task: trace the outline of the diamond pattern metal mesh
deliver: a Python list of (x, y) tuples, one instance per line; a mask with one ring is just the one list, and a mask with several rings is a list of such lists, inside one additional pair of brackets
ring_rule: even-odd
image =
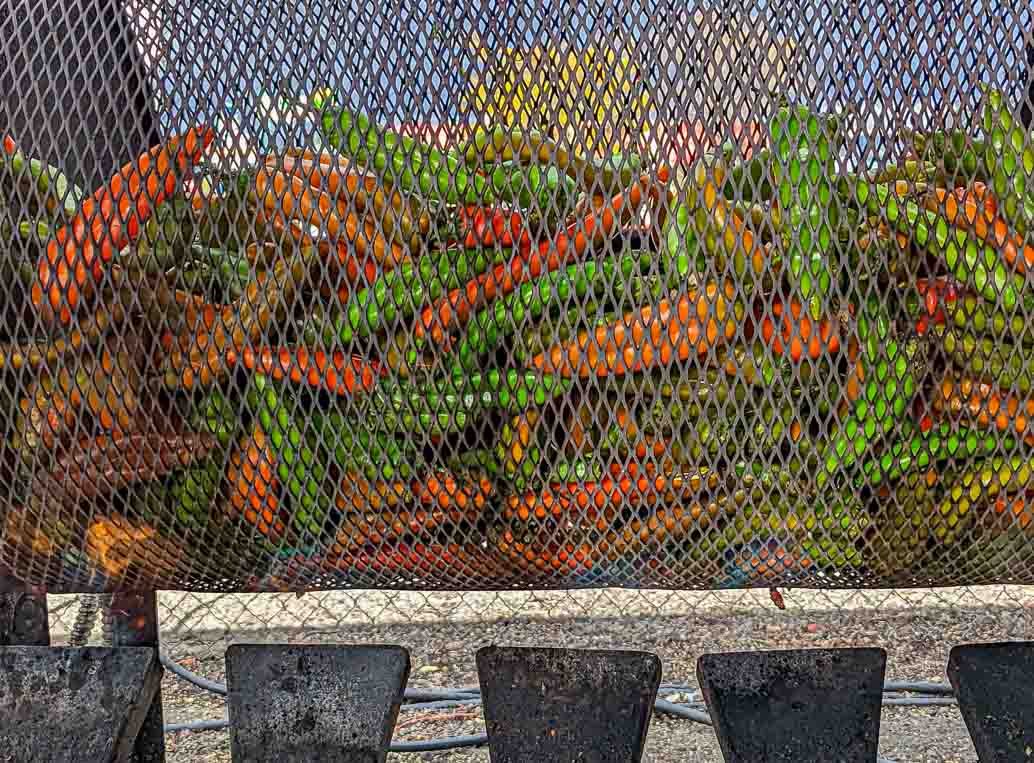
[(1034, 20), (1022, 5), (808, 1), (778, 11), (765, 2), (390, 3), (337, 6), (316, 2), (4, 0), (0, 178), (2, 393), (0, 571), (11, 580), (60, 592), (147, 586), (202, 590), (291, 590), (303, 588), (872, 587), (1033, 582), (1032, 520), (1034, 296), (1034, 136), (1026, 58)]

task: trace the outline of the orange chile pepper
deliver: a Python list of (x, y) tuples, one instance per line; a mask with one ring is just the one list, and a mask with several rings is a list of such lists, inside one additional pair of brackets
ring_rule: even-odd
[(734, 313), (735, 288), (731, 282), (727, 282), (721, 295), (716, 284), (709, 284), (702, 293), (694, 292), (685, 293), (672, 300), (662, 300), (656, 308), (649, 306), (627, 314), (613, 323), (597, 327), (592, 333), (581, 331), (577, 339), (565, 344), (558, 344), (532, 359), (533, 365), (544, 372), (568, 377), (619, 376), (688, 359), (691, 354), (703, 355), (722, 342), (731, 340), (735, 336), (736, 324)]
[(32, 303), (45, 321), (68, 325), (84, 302), (90, 301), (96, 284), (103, 278), (105, 268), (116, 253), (138, 237), (143, 225), (156, 208), (175, 193), (178, 184), (177, 173), (185, 173), (197, 162), (215, 137), (211, 129), (199, 127), (150, 150), (125, 166), (103, 187), (85, 200), (69, 224), (57, 231), (49, 241), (37, 264), (37, 278), (29, 290)]
[(229, 494), (226, 510), (231, 518), (242, 517), (263, 535), (274, 540), (283, 536), (287, 529), (280, 512), (279, 483), (276, 474), (277, 461), (276, 454), (262, 428), (256, 425), (251, 434), (243, 439), (239, 448), (235, 449), (228, 464), (226, 478)]
[(350, 206), (358, 213), (368, 215), (375, 224), (398, 243), (411, 249), (417, 248), (421, 240), (429, 234), (431, 226), (430, 214), (425, 213), (413, 213), (400, 193), (384, 186), (376, 176), (350, 168), (342, 159), (322, 155), (319, 160), (295, 157), (267, 157), (266, 168), (274, 172), (282, 166), (284, 172), (301, 177), (316, 191), (324, 191), (338, 203), (339, 214), (346, 214)]
[(965, 378), (948, 377), (942, 381), (932, 402), (933, 411), (942, 414), (966, 414), (979, 425), (986, 428), (994, 427), (998, 432), (1014, 433), (1029, 445), (1034, 445), (1034, 432), (1031, 428), (1031, 423), (1034, 418), (1034, 398), (1022, 399), (1009, 392), (1004, 392), (992, 384)]
[(1034, 495), (1034, 491), (1028, 490), (1022, 494), (1012, 497), (1001, 495), (996, 498), (994, 506), (995, 513), (999, 515), (1011, 515), (1022, 530), (1026, 529), (1034, 519), (1034, 506), (1030, 500)]
[(361, 217), (344, 203), (313, 187), (303, 178), (265, 167), (257, 172), (255, 178), (257, 195), (266, 215), (271, 215), (274, 223), (295, 220), (310, 225), (323, 226), (332, 241), (346, 241), (354, 247), (355, 253), (361, 259), (371, 256), (377, 263), (398, 263), (407, 257), (406, 253), (398, 244), (388, 241), (372, 221)]
[[(664, 504), (693, 495), (703, 486), (705, 482), (701, 474), (682, 475), (666, 475), (659, 473), (655, 463), (640, 464), (633, 462), (626, 465), (611, 464), (606, 475), (600, 481), (586, 482), (551, 483), (546, 489), (509, 496), (503, 510), (504, 519), (524, 522), (569, 516), (592, 517), (599, 518), (599, 512), (609, 509), (619, 509), (624, 506)], [(606, 529), (606, 525), (601, 523), (600, 530)]]
[(671, 442), (670, 438), (650, 436), (641, 432), (629, 409), (623, 406), (618, 406), (614, 413), (614, 419), (617, 426), (626, 434), (629, 445), (635, 445), (630, 450), (630, 456), (639, 462), (665, 457), (671, 450)]
[[(303, 258), (293, 263), (280, 259), (270, 269), (262, 272), (249, 284), (241, 298), (227, 305), (211, 304), (188, 292), (176, 292), (175, 299), (182, 312), (184, 326), (176, 333), (166, 329), (161, 338), (162, 360), (168, 367), (166, 385), (188, 390), (205, 386), (222, 377), (227, 369), (227, 352), (242, 353), (248, 344), (260, 341), (261, 334), (272, 320), (279, 303), (290, 300), (296, 289), (300, 287), (310, 269), (307, 261)], [(343, 263), (343, 279), (337, 288), (343, 293), (363, 277), (368, 284), (376, 275), (378, 266), (371, 260), (360, 260), (351, 254), (346, 243), (338, 241), (335, 246)]]
[[(788, 311), (781, 300), (777, 300), (773, 303), (771, 316), (761, 316), (761, 337), (776, 355), (782, 356), (787, 350), (791, 360), (796, 363), (801, 361), (805, 355), (814, 360), (824, 355), (837, 353), (841, 345), (833, 323), (827, 319), (822, 319), (819, 323), (817, 331), (811, 317), (804, 313), (800, 302), (793, 298)], [(776, 323), (781, 323), (782, 327), (777, 336)]]
[[(625, 467), (613, 463), (609, 475), (596, 484), (553, 484), (543, 492), (511, 497), (503, 509), (504, 519), (514, 523), (497, 538), (498, 549), (523, 572), (590, 572), (598, 564), (620, 560), (673, 538), (684, 537), (697, 523), (710, 521), (720, 511), (716, 503), (706, 504), (690, 497), (705, 484), (702, 475), (662, 477), (648, 464), (641, 472), (635, 463)], [(647, 513), (641, 510), (631, 517), (622, 517), (622, 507), (629, 504), (649, 506)], [(582, 539), (590, 533), (595, 536), (591, 541)], [(592, 519), (591, 526), (583, 523)]]
[[(389, 270), (401, 261), (378, 261), (375, 256), (358, 254), (358, 249), (345, 240), (329, 241), (325, 239), (316, 240), (303, 230), (299, 221), (295, 219), (286, 221), (277, 216), (271, 220), (272, 227), (279, 233), (290, 235), (300, 246), (314, 248), (319, 254), (321, 261), (335, 263), (344, 275), (344, 280), (338, 284), (336, 294), (346, 302), (354, 284), (367, 285), (373, 282), (381, 270)], [(260, 221), (265, 222), (264, 212), (259, 214)], [(330, 294), (329, 290), (322, 294), (325, 298)], [(400, 257), (407, 258), (399, 251)]]
[(375, 193), (379, 187), (375, 176), (354, 171), (347, 163), (340, 159), (326, 155), (317, 158), (288, 156), (282, 157), (268, 157), (265, 163), (266, 168), (274, 172), (280, 165), (285, 172), (304, 178), (315, 189), (324, 189), (334, 199), (341, 200), (353, 198), (359, 194), (360, 190), (367, 193)]
[(462, 482), (449, 472), (437, 471), (421, 479), (404, 482), (369, 481), (353, 473), (344, 475), (335, 503), (342, 516), (342, 522), (335, 539), (337, 554), (367, 544), (381, 545), (387, 542), (397, 542), (408, 536), (434, 531), (445, 523), (476, 519), (485, 508), (493, 490), (492, 483), (483, 477)]
[(943, 188), (937, 188), (928, 197), (925, 205), (927, 209), (944, 215), (949, 223), (971, 230), (977, 238), (997, 247), (1006, 263), (1017, 272), (1023, 274), (1029, 269), (1034, 269), (1034, 246), (1025, 243), (1023, 239), (1012, 232), (1004, 218), (998, 214), (999, 206), (993, 192), (984, 183), (976, 182), (969, 186), (949, 191)]
[(551, 535), (532, 539), (517, 535), (511, 530), (505, 530), (500, 536), (497, 542), (499, 548), (519, 570), (522, 577), (527, 577), (529, 573), (538, 572), (549, 574), (561, 572), (565, 573), (590, 572), (602, 558), (602, 549), (591, 543), (575, 541), (557, 541)]

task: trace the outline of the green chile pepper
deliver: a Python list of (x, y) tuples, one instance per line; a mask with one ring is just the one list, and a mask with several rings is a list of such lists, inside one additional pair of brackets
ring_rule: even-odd
[(202, 528), (215, 513), (213, 509), (216, 502), (223, 479), (224, 466), (221, 459), (211, 457), (202, 464), (192, 469), (180, 473), (171, 480), (167, 491), (177, 517), (184, 525)]
[(1034, 391), (1034, 359), (1022, 347), (987, 337), (976, 336), (967, 332), (939, 330), (944, 350), (959, 369), (975, 377), (992, 380), (1002, 389), (1013, 389), (1025, 395)]
[(187, 200), (177, 195), (157, 208), (144, 224), (139, 237), (119, 254), (119, 262), (128, 269), (134, 269), (151, 276), (160, 276), (172, 269), (180, 266), (191, 256), (191, 245), (197, 228)]
[(60, 171), (38, 159), (28, 157), (14, 146), (5, 145), (0, 152), (0, 198), (15, 212), (24, 211), (26, 217), (34, 219), (40, 218), (57, 223), (63, 223), (73, 218), (84, 198), (83, 192)]
[(401, 433), (418, 431), (430, 435), (439, 436), (460, 431), (466, 427), (479, 412), (495, 409), (517, 415), (532, 407), (540, 407), (571, 388), (570, 380), (510, 369), (503, 371), (494, 369), (486, 372), (470, 373), (460, 377), (445, 376), (426, 382), (416, 383), (399, 380), (385, 381), (373, 395), (379, 417), (378, 424), (384, 431)]
[(905, 132), (904, 137), (910, 141), (917, 156), (943, 169), (952, 187), (967, 186), (974, 182), (991, 183), (991, 175), (984, 162), (987, 150), (985, 141), (974, 138), (964, 131), (911, 132)]
[(891, 336), (889, 317), (877, 298), (872, 298), (865, 307), (858, 321), (858, 334), (861, 347), (861, 359), (866, 372), (866, 382), (863, 393), (855, 403), (853, 411), (840, 427), (830, 444), (823, 466), (817, 477), (819, 486), (824, 486), (832, 475), (853, 465), (871, 449), (874, 443), (893, 429), (896, 423), (902, 419), (915, 393), (918, 376), (914, 367), (919, 347), (913, 342), (903, 344)]
[(642, 173), (643, 159), (637, 154), (615, 154), (600, 162), (591, 161), (572, 152), (535, 130), (507, 130), (501, 127), (494, 127), (491, 131), (479, 126), (469, 143), (463, 151), (464, 158), (469, 167), (478, 167), (499, 162), (511, 162), (519, 164), (534, 164), (554, 166), (563, 171), (586, 192), (612, 197), (628, 187)]
[(831, 181), (835, 176), (835, 152), (838, 146), (837, 136), (831, 122), (811, 112), (806, 107), (782, 107), (771, 125), (771, 135), (775, 149), (778, 202), (783, 213), (790, 271), (803, 304), (807, 304), (812, 318), (818, 320), (832, 312), (828, 303), (834, 271), (830, 258), (837, 221), (837, 207)]
[(419, 461), (413, 437), (396, 439), (393, 434), (384, 431), (376, 421), (373, 428), (357, 415), (347, 415), (336, 408), (325, 412), (316, 410), (310, 414), (313, 425), (338, 468), (346, 472), (358, 472), (369, 480), (410, 479), (417, 475)]
[(912, 435), (894, 443), (877, 459), (867, 462), (863, 469), (863, 474), (856, 479), (855, 483), (858, 488), (865, 486), (875, 487), (885, 481), (895, 481), (911, 471), (925, 469), (933, 464), (954, 458), (970, 458), (992, 454), (1000, 447), (1011, 449), (1016, 444), (1013, 438), (1000, 438), (994, 434), (982, 434), (965, 429), (953, 432), (949, 425), (944, 424), (926, 433)]
[(343, 108), (332, 107), (324, 111), (321, 122), (323, 133), (329, 145), (353, 157), (366, 168), (375, 172), (401, 191), (419, 192), (429, 200), (453, 204), (470, 204), (489, 205), (495, 201), (494, 190), (483, 176), (468, 171), (461, 161), (453, 155), (381, 126), (374, 125), (368, 117)]
[(992, 185), (1006, 220), (1022, 235), (1027, 233), (1034, 222), (1034, 142), (1017, 117), (1012, 114), (1006, 106), (1003, 94), (995, 90), (985, 89), (985, 99), (982, 118), (984, 132), (988, 136), (985, 147), (985, 162), (991, 175)]
[(624, 283), (636, 273), (648, 273), (652, 267), (652, 256), (648, 252), (577, 264), (545, 275), (535, 281), (521, 284), (516, 291), (481, 311), (468, 325), (457, 345), (456, 356), (451, 373), (454, 378), (461, 378), (481, 366), (481, 358), (498, 347), (502, 340), (514, 334), (529, 319), (538, 321), (558, 303), (565, 304), (574, 299), (584, 302), (587, 298), (603, 296), (611, 285)]
[(972, 288), (989, 301), (1012, 311), (1026, 287), (1023, 278), (1008, 269), (996, 250), (989, 244), (975, 240), (968, 231), (950, 226), (944, 217), (935, 212), (923, 210), (913, 202), (900, 203), (890, 187), (861, 182), (856, 185), (857, 199), (875, 215), (885, 215), (890, 224), (909, 237), (920, 247), (943, 260), (957, 280)]
[(770, 149), (763, 149), (754, 153), (749, 160), (734, 161), (732, 152), (726, 155), (726, 160), (729, 164), (729, 171), (722, 188), (723, 194), (727, 200), (751, 203), (772, 201), (775, 195), (772, 173), (775, 161)]
[(578, 190), (574, 181), (557, 168), (534, 165), (528, 167), (508, 162), (495, 168), (490, 175), (491, 185), (498, 201), (514, 204), (518, 207), (544, 219), (551, 228), (569, 216), (576, 206)]
[(276, 455), (277, 477), (293, 500), (292, 524), (298, 529), (319, 536), (331, 512), (331, 493), (325, 483), (327, 469), (322, 450), (312, 442), (315, 428), (297, 401), (288, 401), (277, 391), (277, 386), (261, 375), (253, 375), (247, 395), (248, 404), (257, 420), (265, 432)]
[(221, 249), (206, 249), (194, 246), (193, 253), (195, 258), (190, 267), (183, 269), (180, 274), (181, 287), (190, 292), (206, 294), (213, 303), (229, 303), (241, 298), (253, 276), (252, 265), (246, 256)]
[(524, 492), (532, 486), (532, 480), (543, 462), (543, 448), (539, 438), (541, 430), (541, 414), (538, 410), (532, 409), (521, 413), (505, 423), (500, 434), (500, 441), (497, 447), (497, 456), (502, 466), (502, 474), (511, 484), (515, 491)]
[(399, 319), (411, 318), (421, 307), (436, 300), (444, 293), (487, 271), (490, 267), (505, 261), (508, 253), (503, 250), (481, 249), (459, 249), (425, 255), (414, 262), (407, 262), (381, 276), (371, 285), (352, 295), (344, 309), (344, 315), (334, 319), (333, 324), (319, 331), (328, 347), (338, 342), (347, 344), (358, 338), (369, 337)]

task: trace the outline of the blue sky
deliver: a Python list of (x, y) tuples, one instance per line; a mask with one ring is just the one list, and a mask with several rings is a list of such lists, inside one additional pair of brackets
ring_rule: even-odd
[[(474, 30), (491, 46), (539, 43), (558, 36), (581, 41), (616, 39), (640, 61), (652, 61), (654, 83), (668, 118), (691, 119), (716, 83), (700, 83), (685, 66), (664, 65), (664, 52), (684, 45), (695, 33), (692, 15), (695, 7), (717, 9), (724, 24), (745, 27), (765, 25), (805, 41), (804, 66), (794, 73), (798, 95), (820, 107), (847, 107), (869, 99), (873, 133), (908, 124), (953, 121), (972, 111), (979, 81), (1017, 90), (1023, 30), (1034, 30), (1031, 8), (998, 0), (971, 0), (965, 4), (941, 0), (842, 0), (774, 5), (766, 0), (686, 3), (667, 0), (610, 0), (595, 2), (510, 2), (466, 0), (450, 3), (384, 1), (338, 4), (324, 0), (296, 3), (267, 0), (225, 0), (221, 3), (167, 0), (161, 6), (174, 11), (158, 32), (169, 48), (156, 62), (163, 79), (165, 128), (170, 129), (232, 111), (244, 130), (263, 133), (258, 96), (280, 86), (299, 93), (329, 80), (358, 107), (385, 121), (452, 121), (463, 118), (457, 106), (474, 63), (466, 43)], [(280, 144), (289, 136), (269, 133), (262, 142)], [(232, 21), (225, 10), (232, 5), (242, 15)]]

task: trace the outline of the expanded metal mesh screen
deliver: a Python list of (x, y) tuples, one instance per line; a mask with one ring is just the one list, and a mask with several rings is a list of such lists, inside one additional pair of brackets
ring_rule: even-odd
[(61, 0), (48, 6), (5, 0), (2, 29), (2, 411), (0, 569), (12, 580), (60, 592), (138, 586), (203, 590), (282, 590), (341, 587), (497, 588), (817, 586), (848, 587), (1034, 582), (1030, 547), (1034, 338), (1026, 319), (1034, 304), (1034, 149), (1025, 55), (1034, 21), (1025, 5), (807, 1), (787, 10), (765, 3), (399, 3), (342, 7), (319, 3)]

